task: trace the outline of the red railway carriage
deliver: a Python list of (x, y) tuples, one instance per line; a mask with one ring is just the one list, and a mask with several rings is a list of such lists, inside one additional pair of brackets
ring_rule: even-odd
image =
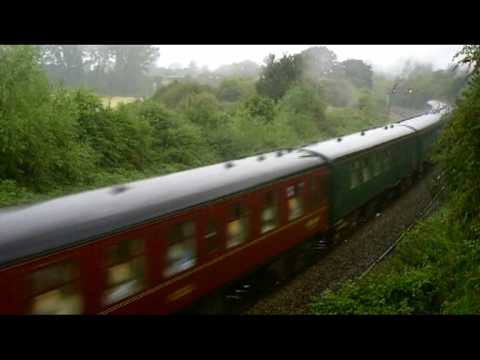
[(278, 255), (315, 234), (326, 232), (328, 225), (327, 192), (329, 173), (323, 158), (299, 151), (273, 153), (247, 158), (230, 163), (213, 165), (129, 184), (82, 193), (41, 203), (0, 212), (0, 314), (56, 314), (73, 313), (134, 314), (165, 314), (177, 312), (215, 290), (271, 261)]

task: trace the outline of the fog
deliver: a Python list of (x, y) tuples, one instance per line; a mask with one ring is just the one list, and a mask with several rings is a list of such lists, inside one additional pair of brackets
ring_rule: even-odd
[(431, 63), (434, 69), (445, 69), (451, 65), (454, 55), (461, 49), (463, 45), (320, 45), (310, 45), (159, 45), (160, 55), (157, 65), (163, 67), (187, 67), (192, 60), (200, 67), (207, 67), (211, 70), (215, 70), (218, 66), (249, 60), (262, 64), (265, 57), (271, 53), (280, 56), (284, 54), (295, 54), (313, 46), (325, 46), (331, 50), (338, 56), (338, 60), (342, 61), (353, 58), (362, 60), (373, 66), (373, 70), (389, 73), (394, 75), (399, 73), (403, 68), (404, 63), (408, 60), (415, 63)]

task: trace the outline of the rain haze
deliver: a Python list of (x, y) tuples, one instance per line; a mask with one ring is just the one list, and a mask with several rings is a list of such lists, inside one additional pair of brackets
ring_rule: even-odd
[(423, 63), (431, 63), (435, 69), (446, 68), (452, 64), (453, 58), (463, 45), (159, 45), (160, 55), (157, 65), (163, 67), (186, 67), (192, 60), (200, 67), (207, 66), (211, 71), (222, 65), (249, 60), (262, 64), (265, 57), (270, 53), (280, 56), (284, 54), (293, 54), (298, 53), (312, 46), (325, 46), (336, 53), (340, 62), (351, 58), (360, 59), (370, 64), (377, 70), (385, 72), (395, 73), (400, 72), (406, 60)]

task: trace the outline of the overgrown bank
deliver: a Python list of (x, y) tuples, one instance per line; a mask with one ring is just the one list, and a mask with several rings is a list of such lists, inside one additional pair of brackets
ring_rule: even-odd
[(347, 281), (336, 291), (328, 290), (315, 300), (312, 306), (312, 312), (318, 314), (469, 314), (478, 313), (480, 309), (480, 244), (476, 241), (466, 239), (460, 226), (451, 226), (447, 220), (451, 209), (445, 206), (411, 230), (397, 248), (393, 256), (389, 257), (376, 269), (361, 279)]
[(444, 171), (448, 201), (444, 207), (430, 218), (422, 222), (413, 230), (407, 234), (406, 238), (398, 247), (394, 256), (389, 259), (378, 269), (362, 279), (346, 282), (338, 290), (325, 292), (311, 304), (313, 312), (319, 314), (477, 314), (480, 310), (480, 220), (478, 208), (480, 196), (480, 189), (478, 179), (480, 175), (480, 156), (479, 150), (480, 128), (478, 124), (480, 117), (480, 45), (467, 45), (460, 54), (460, 62), (468, 64), (473, 67), (468, 86), (456, 103), (456, 108), (450, 116), (448, 123), (441, 137), (434, 157)]

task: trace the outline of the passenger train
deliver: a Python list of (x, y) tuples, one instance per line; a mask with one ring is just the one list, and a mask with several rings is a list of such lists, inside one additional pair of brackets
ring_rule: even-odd
[(352, 227), (388, 195), (421, 173), (432, 145), (444, 124), (448, 106), (439, 102), (431, 102), (432, 111), (398, 122), (295, 149), (287, 149), (126, 184), (81, 193), (30, 205), (4, 209), (0, 213), (0, 314), (173, 314), (192, 307), (207, 313), (217, 305), (228, 285), (260, 269), (267, 269), (281, 276), (294, 265), (306, 261), (317, 241), (330, 242)]

